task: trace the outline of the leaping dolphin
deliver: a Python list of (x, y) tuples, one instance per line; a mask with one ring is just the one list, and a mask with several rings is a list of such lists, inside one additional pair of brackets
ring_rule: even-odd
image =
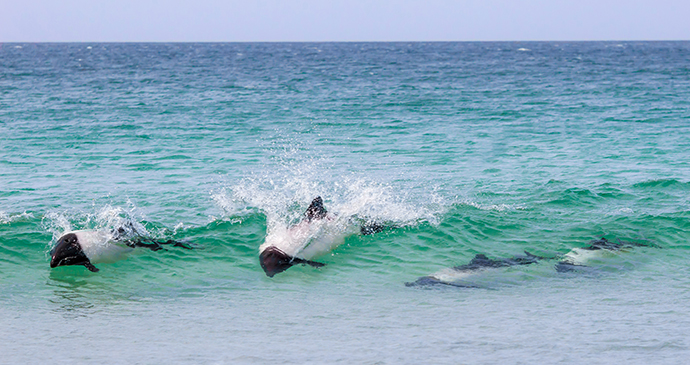
[(189, 245), (181, 242), (170, 240), (155, 240), (144, 236), (130, 233), (135, 231), (130, 221), (118, 228), (110, 230), (79, 230), (66, 232), (58, 239), (56, 244), (50, 251), (51, 258), (50, 267), (55, 268), (59, 266), (82, 265), (92, 272), (96, 272), (100, 270), (93, 265), (99, 263), (110, 263), (124, 259), (137, 247), (144, 247), (155, 251), (163, 249), (163, 245), (169, 245), (191, 249)]
[[(328, 212), (325, 208), (321, 196), (316, 196), (306, 210), (301, 221), (294, 225), (286, 228), (278, 227), (267, 234), (266, 241), (259, 248), (260, 253), (259, 258), (260, 264), (267, 276), (271, 277), (288, 269), (297, 264), (305, 264), (314, 267), (322, 267), (326, 264), (310, 260), (313, 258), (324, 255), (343, 243), (346, 236), (356, 233), (353, 229), (350, 217), (342, 217)], [(366, 235), (383, 231), (386, 227), (377, 223), (371, 222), (361, 226), (359, 230), (361, 234)]]

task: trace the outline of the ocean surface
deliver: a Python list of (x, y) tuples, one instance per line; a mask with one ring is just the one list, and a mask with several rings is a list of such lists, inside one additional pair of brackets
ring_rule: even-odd
[[(687, 362), (690, 348), (690, 42), (490, 42), (481, 43), (444, 43), (0, 44), (0, 363), (192, 363), (197, 364), (250, 363), (474, 364), (525, 363), (675, 364)], [(258, 253), (269, 229), (296, 224), (314, 197), (321, 196), (328, 211), (356, 222), (375, 221), (387, 229), (372, 235), (351, 234), (330, 253), (317, 259), (325, 268), (298, 265), (269, 279), (259, 266)], [(98, 265), (97, 274), (81, 266), (49, 268), (50, 250), (65, 231), (84, 229), (110, 230), (127, 221), (136, 223), (152, 238), (187, 242), (193, 249), (170, 247), (157, 251), (139, 248), (125, 260)], [(534, 264), (487, 270), (468, 279), (472, 287), (448, 285), (406, 286), (419, 278), (466, 264), (479, 253), (496, 260), (523, 254), (523, 250), (545, 258)], [(594, 261), (587, 272), (558, 273), (554, 266), (566, 253), (600, 239), (643, 244)]]

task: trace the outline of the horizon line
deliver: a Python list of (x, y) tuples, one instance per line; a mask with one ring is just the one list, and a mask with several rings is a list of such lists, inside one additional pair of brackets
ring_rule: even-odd
[(577, 43), (592, 42), (688, 42), (690, 39), (633, 39), (627, 40), (623, 39), (580, 40), (571, 40), (563, 39), (561, 40), (299, 40), (295, 41), (289, 40), (267, 40), (263, 41), (253, 40), (212, 41), (208, 40), (194, 41), (178, 41), (172, 40), (164, 41), (160, 40), (150, 41), (145, 40), (129, 41), (111, 41), (86, 40), (38, 41), (6, 41), (0, 40), (0, 44), (45, 44), (68, 43), (167, 43), (511, 43), (515, 42), (536, 43), (567, 42)]

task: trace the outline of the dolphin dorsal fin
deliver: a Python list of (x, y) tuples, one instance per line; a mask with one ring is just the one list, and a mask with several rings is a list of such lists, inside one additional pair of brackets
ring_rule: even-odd
[(326, 209), (323, 206), (323, 201), (321, 197), (317, 196), (311, 203), (305, 212), (305, 218), (309, 221), (316, 219), (321, 219), (325, 217), (327, 213)]

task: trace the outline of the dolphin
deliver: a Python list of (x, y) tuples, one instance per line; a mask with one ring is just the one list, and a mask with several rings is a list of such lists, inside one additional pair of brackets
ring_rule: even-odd
[(588, 272), (596, 269), (588, 265), (591, 261), (604, 258), (635, 247), (660, 247), (651, 243), (623, 242), (624, 241), (613, 242), (601, 237), (601, 239), (591, 241), (586, 247), (573, 249), (564, 255), (549, 257), (537, 256), (525, 251), (525, 256), (521, 255), (505, 259), (491, 259), (482, 254), (478, 254), (467, 264), (442, 270), (432, 275), (421, 277), (415, 281), (405, 283), (406, 286), (426, 286), (440, 284), (461, 287), (479, 288), (479, 286), (463, 280), (489, 269), (500, 268), (519, 265), (529, 265), (542, 260), (559, 260), (555, 265), (555, 270), (560, 273), (571, 272)]
[(159, 241), (139, 235), (133, 235), (128, 232), (136, 232), (130, 221), (123, 226), (110, 230), (78, 230), (66, 232), (57, 240), (56, 244), (50, 251), (51, 258), (50, 267), (55, 268), (59, 266), (82, 265), (92, 272), (96, 272), (100, 270), (93, 265), (97, 263), (111, 263), (124, 259), (137, 247), (144, 247), (155, 251), (163, 249), (163, 245), (169, 245), (191, 249), (187, 244), (171, 240)]
[(631, 242), (626, 242), (622, 241), (614, 242), (610, 241), (605, 238), (591, 241), (588, 246), (573, 249), (564, 255), (560, 261), (555, 264), (555, 270), (560, 273), (579, 271), (587, 271), (592, 267), (587, 265), (590, 261), (604, 258), (613, 255), (618, 252), (626, 250), (635, 247), (654, 247), (654, 245)]
[[(346, 236), (357, 233), (351, 229), (352, 223), (349, 218), (336, 215), (329, 212), (325, 209), (322, 198), (318, 196), (312, 200), (304, 213), (301, 221), (294, 225), (286, 228), (278, 227), (268, 234), (264, 243), (259, 248), (259, 257), (260, 265), (268, 277), (272, 277), (277, 274), (282, 272), (297, 264), (303, 264), (315, 267), (322, 267), (326, 264), (310, 260), (313, 258), (324, 255), (343, 243)], [(389, 228), (377, 222), (368, 222), (360, 226), (359, 232), (364, 235), (377, 233)]]
[(489, 269), (503, 268), (513, 266), (534, 264), (545, 258), (524, 251), (524, 255), (517, 255), (510, 258), (496, 259), (491, 259), (483, 254), (478, 254), (467, 264), (445, 269), (429, 276), (420, 277), (416, 281), (404, 283), (409, 287), (435, 285), (439, 284), (453, 286), (478, 288), (479, 286), (472, 284), (463, 282), (462, 280)]

